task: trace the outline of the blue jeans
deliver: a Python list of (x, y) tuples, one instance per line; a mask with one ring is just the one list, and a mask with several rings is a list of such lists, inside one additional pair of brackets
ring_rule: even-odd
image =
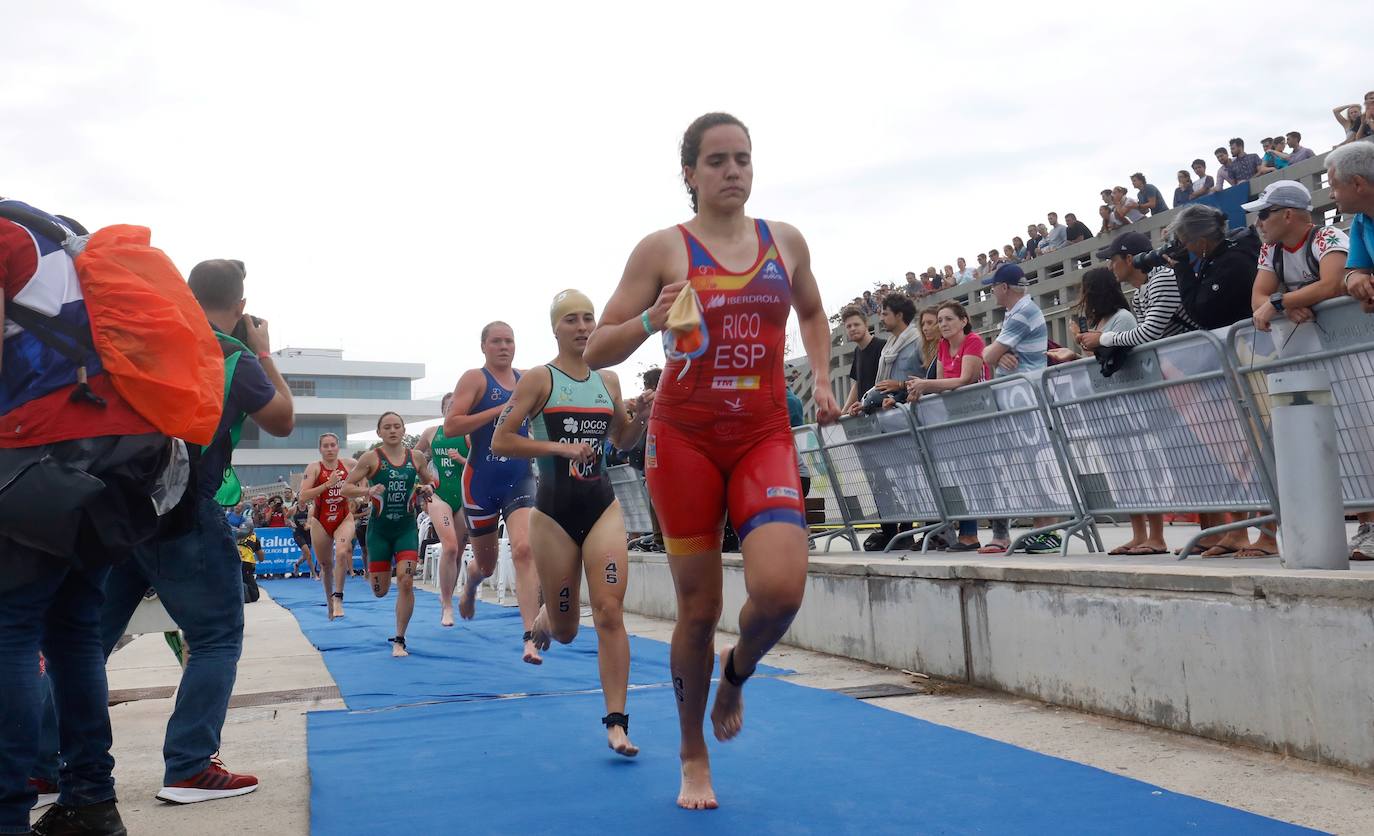
[(105, 584), (105, 604), (99, 621), (105, 654), (112, 652), (148, 587), (155, 589), (164, 607), (183, 632), (190, 652), (164, 739), (165, 784), (177, 783), (203, 771), (217, 751), (242, 649), (244, 617), (240, 559), (223, 512), (211, 499), (201, 498), (194, 530), (179, 538), (149, 543), (136, 549), (134, 559), (112, 570)]
[(39, 651), (44, 655), (57, 717), (60, 746), (64, 757), (60, 769), (61, 805), (82, 806), (115, 798), (105, 659), (102, 651), (99, 616), (103, 600), (102, 583), (108, 570), (75, 569), (55, 559), (43, 560), (32, 580), (11, 590), (0, 592), (0, 834), (27, 833), (35, 794), (28, 784), (39, 765), (41, 722), (48, 683), (39, 674)]

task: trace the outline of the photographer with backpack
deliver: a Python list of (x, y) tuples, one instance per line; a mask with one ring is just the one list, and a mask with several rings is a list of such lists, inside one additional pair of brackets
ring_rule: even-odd
[[(100, 644), (99, 616), (110, 565), (156, 534), (164, 513), (177, 506), (188, 474), (186, 447), (169, 435), (208, 441), (221, 407), (201, 385), (220, 361), (208, 327), (183, 315), (194, 302), (170, 260), (149, 245), (147, 229), (114, 226), (88, 237), (79, 224), (13, 200), (0, 199), (0, 314), (5, 329), (0, 351), (0, 748), (0, 831), (27, 832), (36, 792), (31, 781), (38, 761), (43, 693), (51, 683), (63, 755), (58, 803), (37, 823), (35, 832), (125, 833), (116, 805), (104, 654)], [(169, 348), (175, 356), (161, 371), (185, 387), (177, 398), (186, 409), (165, 417), (146, 407), (160, 398), (160, 383), (140, 386), (136, 374), (107, 340), (113, 332), (138, 331), (143, 325), (121, 319), (113, 297), (131, 293), (148, 302), (148, 321), (158, 321), (149, 343), (153, 354)], [(138, 274), (121, 265), (120, 255), (137, 254)], [(45, 656), (48, 680), (40, 678), (39, 650)]]
[(134, 559), (114, 569), (105, 583), (106, 598), (101, 615), (101, 637), (106, 655), (112, 652), (143, 594), (151, 585), (193, 649), (184, 670), (164, 743), (165, 783), (156, 798), (173, 803), (191, 803), (246, 794), (258, 788), (256, 777), (229, 773), (217, 759), (221, 733), (242, 648), (244, 590), (239, 555), (220, 501), (232, 506), (242, 499), (229, 462), (243, 422), (249, 416), (263, 431), (282, 438), (294, 428), (294, 412), (289, 388), (271, 358), (267, 323), (245, 314), (243, 263), (214, 259), (195, 265), (187, 283), (213, 329), (225, 361), (222, 417), (212, 440), (200, 453), (193, 484), (186, 490), (194, 492), (194, 528), (181, 536), (159, 538), (134, 550)]

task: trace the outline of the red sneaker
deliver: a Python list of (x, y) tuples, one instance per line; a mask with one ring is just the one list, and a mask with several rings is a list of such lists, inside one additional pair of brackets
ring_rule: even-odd
[(258, 779), (252, 775), (235, 774), (226, 770), (218, 757), (214, 757), (207, 768), (200, 773), (186, 780), (165, 786), (155, 797), (160, 800), (171, 803), (186, 804), (245, 795), (258, 789)]
[(31, 778), (28, 782), (30, 787), (37, 791), (38, 797), (34, 805), (33, 809), (37, 809), (54, 804), (57, 800), (59, 796), (59, 789), (57, 785), (48, 782), (41, 779)]

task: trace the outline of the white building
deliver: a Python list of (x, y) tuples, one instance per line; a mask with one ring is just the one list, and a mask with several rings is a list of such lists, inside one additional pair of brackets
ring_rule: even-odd
[(399, 412), (408, 423), (441, 418), (439, 400), (413, 400), (412, 382), (425, 376), (425, 364), (344, 360), (341, 349), (287, 348), (272, 353), (274, 360), (290, 387), (295, 409), (295, 430), (282, 439), (261, 432), (251, 420), (244, 422), (241, 441), (232, 462), (243, 485), (263, 485), (279, 481), (289, 482), (319, 457), (318, 443), (321, 433), (335, 432), (348, 452), (348, 434), (374, 430), (377, 419), (385, 410)]

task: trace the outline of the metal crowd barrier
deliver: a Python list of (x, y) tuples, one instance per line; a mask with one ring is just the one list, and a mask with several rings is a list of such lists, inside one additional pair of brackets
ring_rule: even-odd
[(1243, 400), (1220, 339), (1209, 332), (1191, 332), (1132, 349), (1112, 377), (1103, 377), (1095, 360), (1080, 361), (1047, 369), (1040, 383), (1088, 515), (1242, 511), (1262, 513), (1262, 517), (1203, 530), (1188, 543), (1181, 555), (1187, 556), (1201, 537), (1273, 520), (1277, 502), (1271, 471), (1258, 443), (1258, 434), (1242, 406)]
[(807, 425), (793, 429), (794, 442), (811, 480), (810, 490), (806, 498), (820, 498), (824, 500), (824, 515), (820, 530), (810, 532), (809, 540), (813, 542), (825, 537), (827, 551), (837, 536), (848, 540), (852, 548), (856, 550), (860, 548), (856, 533), (841, 500), (843, 495), (839, 485), (838, 473), (821, 441), (815, 425)]
[(1282, 319), (1271, 324), (1271, 332), (1258, 332), (1250, 322), (1238, 324), (1228, 333), (1227, 354), (1241, 380), (1244, 397), (1260, 427), (1265, 457), (1272, 473), (1272, 445), (1266, 375), (1274, 371), (1318, 369), (1327, 372), (1331, 380), (1337, 430), (1337, 449), (1343, 505), (1348, 511), (1374, 510), (1374, 317), (1364, 312), (1357, 301), (1347, 297), (1318, 304), (1314, 321), (1296, 326)]
[(844, 417), (836, 424), (819, 428), (819, 450), (826, 459), (833, 498), (855, 548), (859, 548), (853, 526), (872, 524), (907, 524), (917, 521), (929, 523), (901, 533), (889, 541), (885, 551), (889, 551), (899, 542), (945, 527), (946, 521), (936, 492), (932, 491), (925, 464), (907, 406), (899, 407), (869, 415)]
[(944, 529), (964, 520), (1031, 518), (1056, 518), (1053, 522), (1040, 525), (1011, 541), (1008, 555), (1028, 536), (1062, 529), (1066, 532), (1060, 552), (1066, 554), (1070, 538), (1080, 535), (1091, 549), (1102, 549), (1092, 518), (1085, 513), (1065, 465), (1065, 457), (1050, 423), (1035, 382), (1024, 375), (1015, 375), (920, 399), (914, 410), (914, 425), (944, 509)]
[(618, 465), (606, 469), (614, 492), (620, 503), (625, 526), (627, 533), (642, 535), (652, 534), (653, 528), (649, 495), (642, 475), (630, 465)]
[[(832, 426), (794, 428), (794, 442), (812, 478), (810, 496), (825, 499), (824, 521), (810, 539), (842, 537), (858, 550), (857, 525), (917, 522), (920, 526), (893, 539), (887, 547), (911, 537), (943, 532), (963, 520), (1038, 518), (1055, 520), (1018, 537), (1012, 548), (1034, 533), (1061, 529), (1102, 550), (1094, 520), (1127, 514), (1239, 512), (1257, 516), (1200, 531), (1181, 552), (1186, 557), (1202, 537), (1279, 520), (1266, 375), (1283, 369), (1322, 369), (1330, 376), (1336, 413), (1338, 454), (1343, 504), (1348, 511), (1374, 510), (1374, 317), (1347, 297), (1319, 304), (1315, 321), (1301, 325), (1276, 320), (1272, 332), (1258, 332), (1248, 320), (1222, 332), (1190, 332), (1133, 349), (1109, 378), (1092, 359), (1051, 367), (1038, 378), (1012, 376), (921, 399), (917, 405), (844, 418)], [(648, 493), (639, 472), (624, 465), (608, 469), (630, 533), (652, 531)]]

